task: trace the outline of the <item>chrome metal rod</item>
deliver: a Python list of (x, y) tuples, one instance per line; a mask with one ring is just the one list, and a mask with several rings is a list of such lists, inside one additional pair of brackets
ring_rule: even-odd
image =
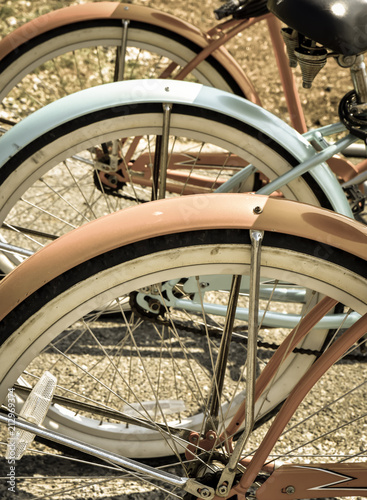
[(33, 256), (34, 252), (30, 251), (23, 248), (8, 244), (1, 242), (0, 243), (0, 250), (5, 252), (8, 253), (20, 255), (27, 257)]
[(260, 284), (261, 254), (261, 247), (264, 233), (262, 231), (250, 230), (251, 244), (251, 259), (250, 280), (249, 303), (248, 338), (247, 358), (246, 365), (247, 369), (246, 374), (246, 404), (245, 413), (246, 417), (244, 430), (238, 440), (226, 466), (222, 473), (216, 492), (217, 496), (226, 497), (233, 483), (239, 461), (244, 448), (253, 429), (254, 421), (255, 388), (256, 376), (256, 369), (257, 349), (258, 327), (259, 294)]
[(0, 414), (0, 422), (5, 424), (14, 426), (22, 430), (30, 432), (44, 438), (96, 457), (102, 460), (106, 460), (133, 471), (137, 473), (146, 475), (153, 479), (159, 480), (179, 488), (187, 489), (189, 479), (180, 477), (149, 466), (140, 463), (136, 461), (116, 454), (71, 438), (65, 436), (24, 421), (10, 419), (6, 416)]
[(360, 104), (367, 103), (367, 77), (363, 54), (358, 55), (355, 62), (351, 68), (351, 75), (354, 87), (357, 94), (358, 100)]
[(216, 429), (218, 421), (219, 410), (228, 358), (229, 349), (232, 336), (234, 321), (236, 317), (236, 309), (239, 295), (242, 276), (237, 275), (233, 276), (228, 303), (227, 312), (217, 359), (215, 369), (215, 376), (213, 382), (211, 394), (212, 393), (210, 404), (208, 426), (207, 430), (212, 430), (214, 425), (214, 430)]
[[(121, 41), (121, 47), (117, 48), (116, 61), (117, 68), (115, 70), (114, 81), (123, 81), (124, 79), (127, 42), (128, 29), (130, 21), (128, 20), (122, 20), (123, 29)], [(119, 165), (119, 141), (116, 139), (112, 141), (112, 148), (108, 167), (108, 171), (117, 172)]]
[(250, 231), (251, 243), (251, 259), (250, 282), (249, 307), (248, 336), (247, 368), (246, 377), (246, 422), (245, 429), (238, 443), (243, 448), (237, 450), (237, 457), (231, 457), (229, 461), (229, 467), (235, 468), (249, 436), (253, 428), (254, 420), (254, 412), (256, 371), (258, 328), (259, 295), (260, 285), (261, 251), (261, 246), (264, 234), (260, 231)]
[(168, 147), (169, 143), (170, 121), (171, 116), (172, 104), (165, 103), (163, 106), (163, 126), (159, 164), (159, 189), (158, 198), (161, 199), (165, 198), (166, 190), (166, 183), (168, 163)]
[(128, 29), (130, 21), (128, 20), (123, 20), (122, 22), (123, 26), (123, 30), (121, 42), (121, 47), (118, 51), (118, 64), (117, 81), (123, 81), (124, 79), (125, 65), (127, 45), (127, 41)]

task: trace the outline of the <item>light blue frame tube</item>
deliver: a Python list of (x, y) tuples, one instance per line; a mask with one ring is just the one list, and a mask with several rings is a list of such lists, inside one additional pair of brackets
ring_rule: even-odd
[[(270, 311), (266, 311), (265, 317), (264, 315), (265, 311), (259, 310), (258, 320), (263, 327), (286, 328), (293, 329), (298, 325), (302, 317), (296, 314), (283, 314)], [(349, 328), (360, 318), (359, 314), (354, 312), (348, 315), (344, 314), (332, 314), (324, 316), (315, 326), (316, 329), (335, 329), (342, 323), (344, 328)], [(168, 305), (178, 309), (191, 312), (202, 313), (204, 306), (200, 303), (181, 299), (177, 299), (174, 304), (170, 303)], [(227, 309), (227, 306), (216, 305), (204, 303), (205, 314), (210, 314), (225, 317)], [(247, 308), (236, 308), (236, 320), (248, 321), (249, 312)], [(164, 304), (167, 306), (167, 302)]]
[(348, 146), (357, 140), (355, 136), (349, 135), (344, 138), (320, 152), (319, 152), (312, 158), (310, 158), (299, 165), (287, 173), (279, 177), (256, 192), (258, 194), (269, 195), (282, 188), (282, 187), (298, 177), (309, 171), (321, 163), (328, 160), (334, 155), (344, 150)]

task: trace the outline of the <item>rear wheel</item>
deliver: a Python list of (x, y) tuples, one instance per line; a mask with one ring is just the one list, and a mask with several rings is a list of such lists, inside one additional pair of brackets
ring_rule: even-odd
[[(161, 163), (168, 166), (163, 196), (214, 192), (236, 173), (247, 167), (246, 176), (230, 190), (235, 191), (254, 192), (269, 179), (274, 179), (293, 168), (298, 161), (270, 138), (247, 125), (226, 115), (188, 105), (173, 104), (164, 159), (162, 161), (163, 109), (161, 103), (149, 103), (103, 110), (85, 115), (61, 125), (39, 137), (1, 166), (0, 173), (0, 220), (2, 240), (30, 251), (34, 251), (56, 237), (95, 218), (132, 205), (146, 202), (160, 196)], [(325, 205), (324, 193), (308, 173), (287, 185), (278, 195), (320, 206)], [(8, 264), (3, 257), (1, 268), (7, 273), (19, 259)], [(115, 160), (116, 169), (111, 168)]]
[[(202, 474), (203, 468), (200, 464), (209, 461), (209, 468), (213, 473), (224, 465), (228, 458), (225, 448), (218, 444), (212, 457), (200, 448), (195, 458), (183, 454), (189, 445), (195, 451), (193, 436), (203, 438), (210, 420), (213, 436), (221, 434), (243, 399), (246, 389), (248, 276), (251, 265), (251, 252), (248, 231), (223, 230), (175, 234), (133, 244), (99, 256), (65, 273), (32, 295), (2, 321), (0, 356), (4, 361), (0, 368), (2, 399), (16, 383), (30, 388), (46, 369), (58, 378), (56, 395), (67, 397), (70, 401), (53, 405), (44, 423), (46, 427), (126, 456), (142, 458), (171, 456), (181, 475)], [(266, 232), (262, 248), (260, 290), (260, 336), (268, 342), (281, 342), (292, 328), (266, 328), (266, 315), (292, 313), (297, 323), (313, 304), (312, 297), (326, 295), (345, 306), (342, 315), (332, 317), (336, 332), (346, 328), (361, 314), (366, 313), (367, 280), (365, 262), (335, 248), (320, 246), (318, 242)], [(367, 445), (359, 430), (365, 421), (362, 402), (366, 398), (365, 365), (342, 363), (311, 392), (311, 399), (305, 401), (272, 452), (271, 460), (280, 458), (287, 462), (305, 461), (304, 456), (312, 455), (312, 462), (358, 459)], [(322, 329), (312, 331), (298, 347), (315, 351), (291, 354), (283, 360), (275, 378), (255, 406), (257, 426), (246, 448), (246, 455), (250, 456), (262, 440), (268, 424), (259, 425), (271, 416), (325, 346), (325, 335)], [(223, 369), (224, 381), (217, 417), (210, 414), (214, 386), (213, 379), (233, 275), (242, 277), (232, 340), (229, 346), (229, 357)], [(114, 491), (146, 495), (153, 487), (165, 498), (160, 486), (141, 476), (142, 486), (132, 486), (138, 479), (127, 473), (125, 479), (121, 476)], [(261, 372), (269, 360), (269, 349), (259, 349), (258, 366)], [(20, 484), (24, 491), (38, 490), (31, 479)], [(105, 409), (115, 409), (115, 417), (102, 414)], [(140, 418), (140, 426), (126, 418)], [(73, 401), (82, 405), (77, 411), (73, 406)], [(289, 293), (284, 300), (284, 286)], [(171, 492), (181, 498), (181, 491)]]
[[(32, 38), (0, 61), (0, 100), (3, 100), (3, 118), (16, 122), (40, 107), (79, 90), (119, 80), (166, 77), (173, 78), (183, 66), (193, 59), (201, 49), (197, 45), (175, 33), (153, 25), (131, 21), (124, 27), (123, 20), (103, 20), (87, 21), (63, 26)], [(191, 72), (186, 79), (242, 95), (241, 90), (226, 69), (214, 57), (210, 56)], [(126, 32), (126, 51), (120, 56), (122, 41)], [(119, 69), (123, 64), (124, 70), (119, 73)]]

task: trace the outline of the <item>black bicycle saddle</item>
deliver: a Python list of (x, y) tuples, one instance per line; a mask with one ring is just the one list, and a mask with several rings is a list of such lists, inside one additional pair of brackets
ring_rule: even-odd
[(288, 26), (308, 38), (339, 54), (346, 55), (355, 55), (367, 51), (367, 0), (268, 0), (268, 7), (271, 12)]

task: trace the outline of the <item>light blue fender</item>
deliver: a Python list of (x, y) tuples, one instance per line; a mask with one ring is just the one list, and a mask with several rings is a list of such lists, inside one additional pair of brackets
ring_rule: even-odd
[[(244, 122), (271, 138), (287, 151), (301, 163), (311, 158), (316, 154), (314, 148), (298, 133), (281, 120), (262, 108), (244, 99), (220, 90), (193, 83), (168, 80), (134, 80), (108, 84), (81, 91), (61, 99), (37, 111), (15, 126), (0, 139), (0, 168), (12, 156), (25, 146), (54, 127), (84, 114), (103, 109), (126, 104), (150, 103), (154, 102), (187, 104), (224, 113)], [(353, 217), (345, 195), (333, 173), (325, 163), (312, 168), (310, 173), (323, 190), (335, 211), (348, 216)]]

